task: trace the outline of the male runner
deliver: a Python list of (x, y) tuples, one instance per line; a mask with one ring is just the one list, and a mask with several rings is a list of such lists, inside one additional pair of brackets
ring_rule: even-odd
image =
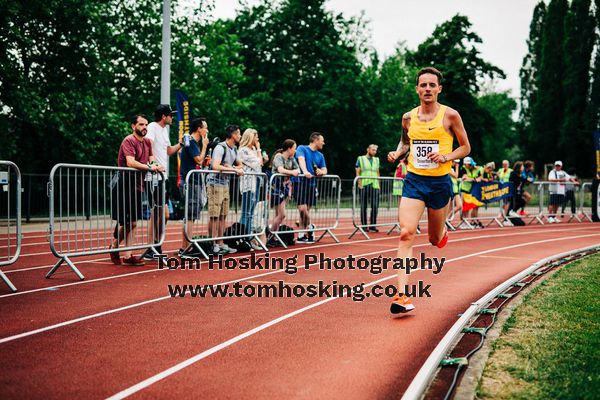
[[(397, 257), (404, 259), (412, 256), (412, 247), (418, 223), (426, 206), (428, 210), (428, 233), (430, 243), (440, 248), (444, 247), (448, 240), (448, 233), (445, 224), (449, 202), (452, 197), (452, 184), (448, 174), (452, 167), (452, 160), (463, 158), (470, 153), (470, 144), (461, 117), (457, 111), (437, 102), (441, 89), (442, 73), (435, 68), (429, 67), (420, 70), (417, 75), (416, 90), (420, 100), (420, 106), (403, 115), (403, 137), (397, 151), (388, 153), (388, 160), (392, 162), (410, 149), (408, 161), (408, 173), (404, 182), (403, 199), (400, 205), (399, 217), (401, 229), (401, 233)], [(414, 306), (404, 292), (408, 282), (408, 276), (402, 269), (398, 273), (399, 294), (393, 300), (390, 309), (393, 316), (413, 310)], [(456, 150), (452, 150), (454, 135), (458, 139), (459, 146)]]

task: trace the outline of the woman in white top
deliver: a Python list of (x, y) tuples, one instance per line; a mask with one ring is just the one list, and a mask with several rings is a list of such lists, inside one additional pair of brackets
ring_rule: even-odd
[[(254, 129), (246, 129), (244, 132), (240, 141), (240, 146), (238, 152), (238, 159), (242, 164), (243, 169), (245, 173), (261, 173), (263, 162), (258, 135), (258, 132)], [(244, 175), (240, 180), (240, 191), (242, 195), (242, 213), (240, 223), (244, 225), (246, 230), (246, 234), (252, 233), (252, 226), (255, 206), (256, 206), (260, 184), (256, 175)]]

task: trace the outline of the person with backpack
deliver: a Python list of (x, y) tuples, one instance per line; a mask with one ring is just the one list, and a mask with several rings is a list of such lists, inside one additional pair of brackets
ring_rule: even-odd
[[(225, 230), (226, 218), (229, 212), (229, 204), (230, 200), (229, 191), (229, 185), (232, 174), (224, 174), (221, 172), (233, 172), (240, 176), (245, 173), (237, 156), (237, 146), (241, 138), (240, 128), (236, 125), (228, 125), (225, 130), (226, 136), (226, 140), (218, 144), (212, 152), (211, 169), (216, 172), (209, 173), (206, 180), (208, 201), (208, 212), (209, 216), (208, 229), (209, 235), (214, 238), (222, 238)], [(217, 239), (213, 244), (213, 254), (228, 254), (235, 253), (236, 250), (224, 244), (222, 239)]]

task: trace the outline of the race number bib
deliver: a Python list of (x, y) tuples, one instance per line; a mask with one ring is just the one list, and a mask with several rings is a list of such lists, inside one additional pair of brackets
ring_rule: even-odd
[(439, 140), (413, 140), (411, 146), (411, 151), (413, 158), (414, 167), (420, 169), (433, 169), (438, 167), (438, 163), (428, 159), (427, 157), (430, 153), (435, 152), (439, 152)]

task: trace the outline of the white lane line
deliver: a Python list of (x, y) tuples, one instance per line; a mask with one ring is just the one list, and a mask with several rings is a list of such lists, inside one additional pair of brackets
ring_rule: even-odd
[[(110, 314), (142, 306), (171, 298), (171, 296), (164, 296), (158, 298), (147, 300), (130, 305), (108, 310), (90, 315), (81, 317), (44, 327), (0, 339), (0, 344), (8, 342), (55, 329)], [(252, 279), (270, 275), (284, 272), (286, 270), (275, 270), (268, 272), (240, 278), (230, 281), (213, 284), (211, 286), (230, 284), (238, 282), (247, 281), (251, 282)], [(378, 255), (382, 253), (392, 251), (392, 250), (379, 251), (357, 254), (356, 257), (362, 257), (372, 255)], [(455, 242), (462, 241), (467, 241), (479, 239), (474, 237), (464, 238), (455, 240)], [(422, 247), (429, 246), (429, 244), (420, 244), (413, 247)], [(304, 267), (304, 264), (297, 267), (300, 268)]]
[[(165, 269), (161, 270), (154, 266), (152, 269), (145, 269), (141, 271), (87, 280), (73, 282), (65, 284), (22, 291), (1, 295), (0, 298), (11, 297), (16, 296), (59, 288), (115, 279), (143, 274), (171, 270)], [(302, 247), (285, 249), (269, 252), (270, 255), (284, 253), (294, 254), (296, 252), (307, 249), (312, 249), (337, 246), (351, 245), (355, 243), (365, 242), (369, 241), (370, 242), (390, 240), (398, 240), (398, 237), (388, 237), (373, 239), (364, 239), (359, 241), (355, 241), (302, 246)], [(78, 263), (89, 263), (99, 261), (103, 261), (107, 259), (106, 256), (102, 258), (91, 260), (85, 260)], [(247, 254), (229, 258), (236, 259), (245, 258), (249, 256)], [(42, 268), (49, 268), (55, 265), (54, 264), (42, 267), (33, 267), (37, 269)], [(200, 266), (205, 266), (207, 262), (203, 261)], [(260, 252), (259, 255), (264, 255), (264, 252)], [(6, 274), (11, 271), (5, 271)]]
[[(0, 299), (10, 297), (46, 291), (51, 291), (54, 289), (104, 281), (160, 271), (169, 271), (168, 269), (160, 270), (155, 268), (129, 273), (87, 280), (46, 287), (39, 288), (0, 295)], [(295, 251), (306, 249), (311, 249), (344, 245), (366, 242), (370, 242), (392, 240), (398, 240), (398, 237), (386, 237), (374, 239), (366, 239), (355, 241), (334, 243), (319, 245), (309, 245), (305, 247), (269, 252), (271, 254), (277, 254), (285, 252)], [(541, 230), (530, 230), (511, 234), (514, 235), (527, 235), (537, 233), (560, 232), (565, 229), (543, 229)], [(476, 239), (480, 239), (506, 236), (506, 234), (488, 235), (472, 237)], [(106, 260), (106, 256), (100, 259), (81, 261), (79, 263), (88, 263), (98, 261)], [(569, 232), (588, 229), (589, 228), (579, 228), (569, 230)], [(247, 257), (247, 255), (230, 258), (237, 259)], [(207, 264), (205, 260), (200, 266)], [(461, 239), (449, 241), (451, 242), (456, 241), (460, 241)], [(46, 268), (52, 268), (53, 264)], [(466, 233), (473, 231), (464, 231)], [(502, 228), (497, 229), (502, 231)], [(9, 271), (4, 272), (8, 273)]]
[[(123, 399), (136, 393), (143, 389), (172, 375), (201, 360), (242, 340), (266, 329), (272, 326), (312, 309), (318, 307), (336, 299), (340, 297), (331, 297), (281, 316), (234, 337), (218, 345), (204, 351), (155, 375), (109, 397), (108, 400), (112, 400)], [(453, 262), (489, 253), (537, 244), (575, 239), (600, 235), (599, 233), (585, 235), (566, 237), (556, 239), (537, 241), (508, 246), (499, 248), (495, 248), (447, 260), (446, 263)], [(398, 274), (394, 274), (371, 282), (364, 286), (367, 287), (380, 283), (389, 279), (396, 278)]]
[(537, 259), (522, 257), (515, 257), (497, 256), (479, 256), (482, 258), (488, 258), (503, 259), (522, 260), (535, 260)]
[[(44, 255), (53, 256), (53, 255), (50, 249), (46, 250), (48, 251), (33, 253), (26, 253), (22, 252), (18, 258)], [(344, 235), (353, 232), (352, 229), (344, 230), (346, 229), (336, 229), (335, 233)], [(49, 242), (39, 242), (41, 243), (27, 244), (22, 246), (45, 245), (49, 246)], [(176, 240), (166, 240), (162, 243), (181, 243), (181, 238)], [(67, 248), (64, 244), (63, 249)], [(58, 247), (59, 242), (57, 242)], [(85, 251), (84, 249), (80, 251)]]
[[(50, 264), (48, 265), (40, 266), (23, 268), (19, 269), (12, 269), (3, 272), (7, 274), (9, 273), (22, 272), (41, 269), (48, 269), (54, 266), (56, 264)], [(78, 261), (77, 264), (88, 263), (104, 260), (108, 259), (108, 252), (104, 257), (100, 258), (92, 259), (88, 260)], [(171, 240), (165, 241), (162, 243), (181, 243), (181, 239), (177, 240)], [(30, 254), (31, 255), (45, 255), (52, 256), (52, 252), (46, 252), (42, 253)], [(378, 240), (383, 239), (394, 238), (392, 235), (391, 237), (372, 239), (373, 240)], [(172, 252), (175, 256), (178, 249), (174, 249), (168, 251)], [(333, 245), (339, 243), (331, 243), (325, 245)], [(342, 242), (341, 244), (348, 243), (352, 243), (350, 242)], [(314, 247), (318, 245), (312, 245), (309, 247)], [(289, 251), (287, 250), (277, 250), (280, 251)], [(269, 253), (275, 253), (275, 251)], [(325, 246), (324, 244), (320, 246)], [(366, 239), (361, 240), (365, 241)], [(55, 260), (58, 261), (58, 259)]]
[[(589, 229), (589, 227), (581, 227), (574, 229), (555, 229), (560, 227), (555, 226), (554, 229), (546, 228), (538, 229), (540, 227), (528, 226), (524, 228), (533, 228), (527, 230), (528, 233), (543, 233), (550, 232), (567, 231), (569, 232)], [(23, 268), (17, 269), (6, 270), (3, 272), (7, 274), (11, 273), (30, 271), (35, 270), (52, 268), (55, 264), (50, 264), (41, 266)], [(377, 238), (368, 240), (366, 239), (338, 243), (340, 244), (346, 244), (350, 243), (359, 245), (363, 243), (367, 244), (372, 241), (384, 240), (398, 238), (397, 236), (388, 236), (381, 238)], [(106, 255), (105, 257), (79, 261), (76, 264), (93, 263), (100, 261), (105, 260), (109, 257)], [(460, 230), (452, 232), (452, 235), (470, 233), (475, 232), (472, 230)], [(490, 228), (485, 231), (487, 232), (494, 231), (503, 231), (507, 228), (501, 228)], [(178, 243), (181, 241), (175, 240), (171, 240), (164, 243), (171, 243), (175, 242)], [(279, 250), (270, 252), (272, 254), (282, 251), (288, 251), (286, 250)], [(310, 247), (324, 246), (326, 245), (310, 245)], [(522, 231), (524, 232), (514, 233), (518, 235), (524, 234), (525, 230)], [(41, 253), (43, 254), (52, 255), (51, 253)], [(335, 245), (336, 243), (326, 244), (329, 245)], [(423, 236), (425, 233), (421, 233), (419, 236)], [(174, 249), (170, 252), (174, 252), (178, 249)]]
[[(161, 270), (155, 268), (130, 273), (115, 275), (106, 277), (68, 283), (65, 284), (22, 291), (0, 295), (0, 298), (10, 297), (45, 291), (51, 291), (54, 289), (79, 285), (109, 280), (138, 275), (160, 271), (168, 271), (167, 269)], [(341, 245), (350, 245), (367, 242), (375, 242), (391, 240), (398, 240), (398, 237), (390, 236), (373, 239), (365, 239), (353, 241), (318, 245), (309, 245), (299, 248), (287, 249), (268, 252), (271, 254), (277, 254), (287, 252), (296, 252), (305, 249), (311, 249), (336, 246)], [(511, 234), (514, 235), (526, 235), (536, 233), (560, 232), (564, 229), (542, 229), (540, 230), (529, 230)], [(106, 256), (98, 259), (81, 261), (77, 264), (85, 263), (89, 263), (106, 260)], [(506, 234), (488, 235), (473, 237), (476, 238), (483, 238), (502, 237)], [(51, 268), (54, 264), (41, 267), (32, 267), (36, 269), (45, 268)], [(247, 255), (242, 256), (230, 257), (236, 260), (247, 256)], [(569, 231), (584, 230), (589, 228), (570, 229)], [(453, 234), (463, 232), (467, 233), (473, 231), (467, 231), (453, 232)], [(200, 266), (207, 264), (205, 260)], [(501, 231), (504, 228), (496, 228)], [(10, 271), (4, 272), (9, 273)], [(261, 252), (260, 254), (265, 254)]]

